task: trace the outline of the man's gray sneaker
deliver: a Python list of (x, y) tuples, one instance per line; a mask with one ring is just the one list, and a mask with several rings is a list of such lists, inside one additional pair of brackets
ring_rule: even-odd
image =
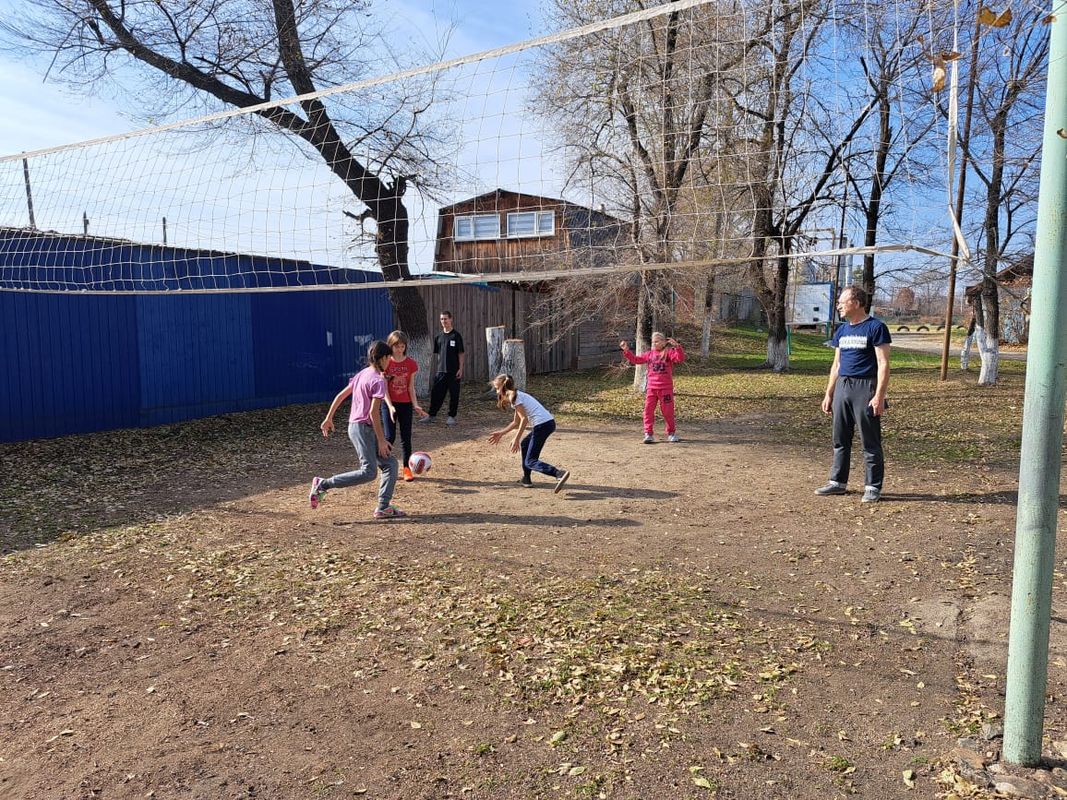
[(847, 493), (847, 486), (831, 481), (825, 485), (815, 490), (815, 494), (820, 496), (837, 495), (842, 495)]
[(868, 503), (878, 502), (880, 500), (881, 490), (874, 487), (866, 487), (862, 497), (861, 502)]

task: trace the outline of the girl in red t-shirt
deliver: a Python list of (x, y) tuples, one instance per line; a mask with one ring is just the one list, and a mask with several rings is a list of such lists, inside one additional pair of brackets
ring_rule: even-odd
[(405, 481), (413, 481), (414, 477), (408, 465), (412, 450), (411, 440), (413, 411), (424, 417), (428, 414), (418, 405), (414, 380), (419, 367), (413, 358), (407, 357), (408, 336), (398, 329), (390, 334), (386, 342), (393, 350), (384, 374), (388, 388), (386, 403), (382, 407), (382, 417), (385, 435), (390, 444), (394, 443), (399, 428), (403, 449), (402, 474)]

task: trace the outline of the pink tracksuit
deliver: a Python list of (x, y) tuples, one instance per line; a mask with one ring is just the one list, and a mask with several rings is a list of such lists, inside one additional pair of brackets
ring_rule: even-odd
[(667, 347), (660, 351), (651, 349), (637, 356), (629, 351), (623, 351), (624, 355), (631, 364), (647, 364), (647, 391), (643, 419), (645, 434), (652, 434), (653, 430), (656, 405), (659, 404), (668, 435), (675, 433), (675, 420), (673, 382), (673, 366), (684, 361), (685, 353), (682, 346)]

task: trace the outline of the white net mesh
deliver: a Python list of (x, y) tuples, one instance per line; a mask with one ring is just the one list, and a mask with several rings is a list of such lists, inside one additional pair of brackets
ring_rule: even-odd
[[(379, 269), (391, 280), (437, 271), (470, 277), (524, 279), (653, 268), (767, 264), (801, 263), (813, 274), (842, 265), (828, 250), (931, 253), (947, 248), (952, 229), (946, 207), (945, 96), (931, 90), (931, 62), (952, 44), (952, 8), (823, 0), (740, 4), (706, 0), (687, 0), (629, 14), (636, 4), (617, 0), (598, 4), (561, 3), (557, 21), (563, 33), (493, 51), (307, 95), (118, 137), (0, 159), (0, 289), (47, 291), (217, 291), (353, 285), (364, 280), (355, 269)], [(874, 240), (863, 241), (873, 182), (884, 182)], [(876, 174), (878, 144), (886, 137), (879, 114), (891, 118), (888, 166)]]

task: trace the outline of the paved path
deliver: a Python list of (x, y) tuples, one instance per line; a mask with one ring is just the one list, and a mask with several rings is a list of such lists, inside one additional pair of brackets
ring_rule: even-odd
[[(895, 332), (891, 325), (892, 346), (896, 348), (939, 355), (942, 351), (943, 343), (943, 332), (918, 333), (914, 332)], [(1003, 360), (1026, 361), (1026, 350), (1006, 350), (1002, 349), (999, 356)], [(950, 352), (950, 361), (954, 360), (958, 361), (961, 347), (953, 341)], [(976, 347), (972, 346), (971, 355), (972, 363), (977, 366), (980, 362)]]

